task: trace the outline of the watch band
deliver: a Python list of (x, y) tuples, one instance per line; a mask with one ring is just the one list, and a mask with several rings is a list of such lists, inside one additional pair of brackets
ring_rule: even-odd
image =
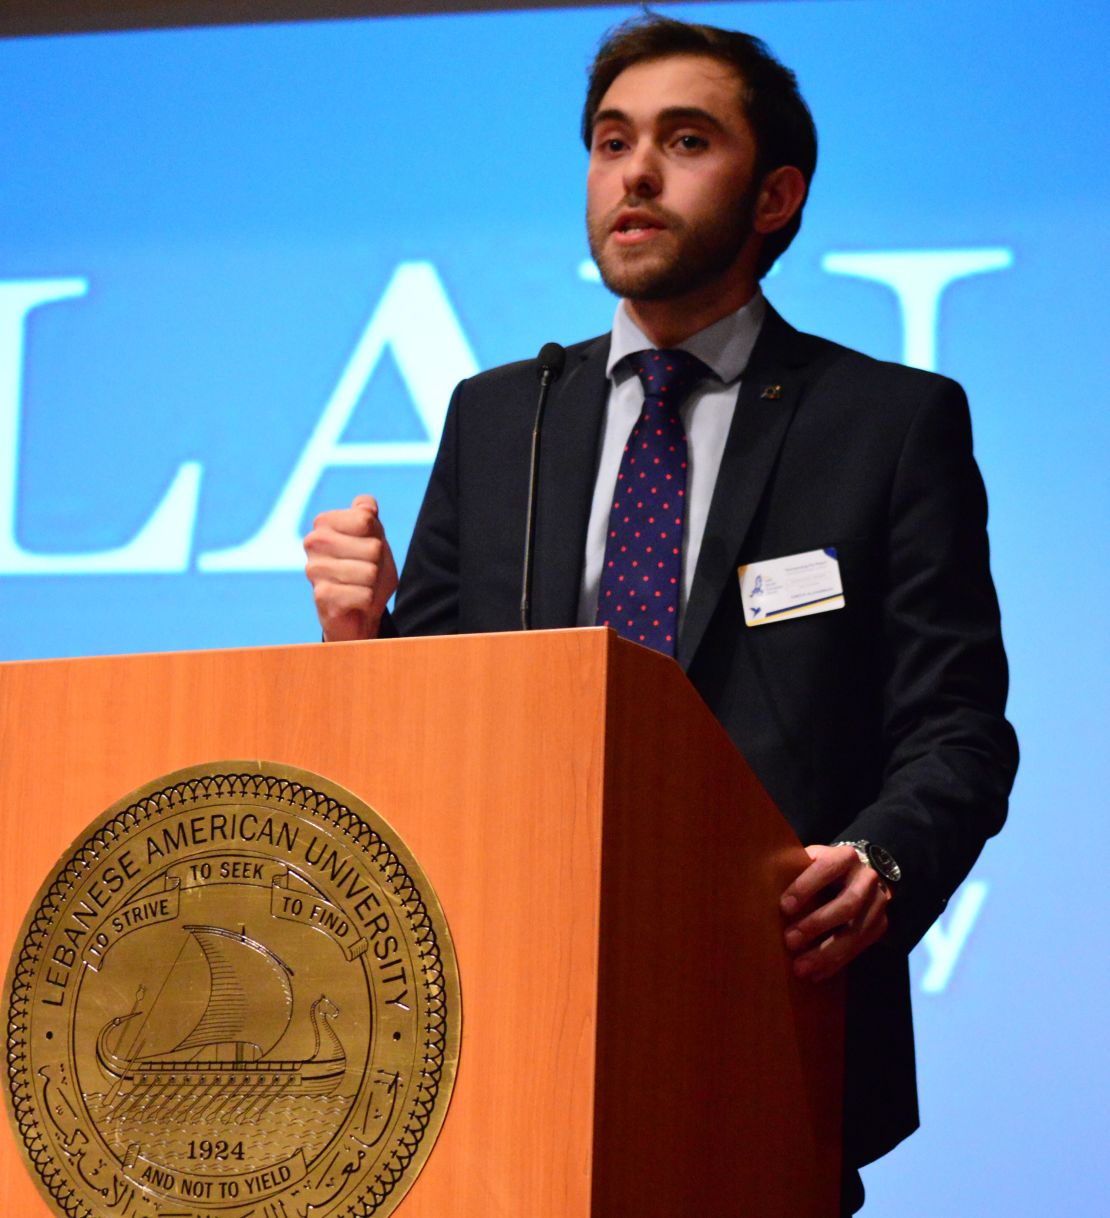
[(862, 864), (870, 867), (878, 873), (883, 880), (892, 885), (898, 884), (902, 877), (901, 868), (890, 852), (880, 845), (862, 839), (858, 840), (843, 840), (831, 843), (835, 846), (847, 845), (854, 849)]

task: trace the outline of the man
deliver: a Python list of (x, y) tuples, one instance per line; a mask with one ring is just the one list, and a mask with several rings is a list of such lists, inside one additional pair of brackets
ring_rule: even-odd
[[(1004, 711), (1007, 677), (985, 535), (986, 502), (972, 453), (965, 397), (957, 385), (941, 377), (879, 362), (791, 329), (763, 299), (758, 282), (795, 235), (816, 161), (816, 132), (792, 74), (749, 36), (647, 16), (614, 30), (594, 61), (582, 124), (590, 155), (587, 219), (591, 248), (605, 284), (621, 298), (611, 335), (572, 347), (547, 405), (537, 517), (534, 624), (543, 627), (603, 622), (675, 655), (803, 840), (813, 861), (782, 897), (785, 941), (798, 975), (817, 981), (849, 968), (844, 1162), (852, 1169), (883, 1154), (917, 1125), (906, 953), (937, 916), (1003, 818), (1018, 754)], [(304, 546), (325, 639), (516, 628), (535, 370), (531, 362), (491, 370), (457, 387), (391, 619), (385, 612), (398, 580), (375, 500), (319, 516)], [(802, 560), (818, 573), (815, 603), (753, 628), (769, 590), (795, 578)], [(845, 1172), (844, 1214), (863, 1204), (857, 1172)]]

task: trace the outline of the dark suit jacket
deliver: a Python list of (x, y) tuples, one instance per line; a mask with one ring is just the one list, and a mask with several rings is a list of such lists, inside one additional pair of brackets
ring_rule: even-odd
[[(849, 1163), (870, 1162), (914, 1129), (917, 1117), (906, 953), (934, 920), (1003, 818), (1017, 760), (1015, 736), (1004, 717), (1007, 671), (988, 559), (985, 494), (972, 454), (967, 402), (960, 386), (945, 378), (872, 359), (793, 329), (770, 309), (747, 370), (720, 469), (679, 642), (678, 660), (804, 843), (865, 838), (886, 846), (903, 867), (888, 936), (851, 966), (849, 979), (845, 1140)], [(402, 575), (392, 624), (402, 635), (518, 629), (529, 446), (537, 388), (535, 364), (529, 361), (494, 369), (462, 383), (453, 395), (439, 452)], [(607, 386), (608, 337), (573, 346), (548, 402), (541, 453), (533, 616), (536, 628), (574, 625)], [(845, 608), (751, 629), (744, 627), (737, 565), (831, 546), (839, 552)]]

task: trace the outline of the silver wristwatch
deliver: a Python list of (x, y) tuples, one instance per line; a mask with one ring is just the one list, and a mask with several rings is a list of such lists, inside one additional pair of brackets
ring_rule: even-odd
[(881, 846), (866, 840), (856, 840), (852, 841), (842, 840), (831, 844), (835, 846), (850, 845), (856, 852), (861, 862), (875, 870), (883, 880), (892, 885), (896, 885), (902, 877), (901, 868), (890, 852)]

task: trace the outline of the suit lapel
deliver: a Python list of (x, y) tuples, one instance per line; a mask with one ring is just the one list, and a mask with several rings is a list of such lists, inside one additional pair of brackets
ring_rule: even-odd
[(540, 482), (536, 524), (536, 561), (533, 590), (533, 625), (538, 628), (563, 627), (576, 624), (586, 535), (593, 495), (602, 420), (608, 392), (606, 369), (609, 344), (607, 336), (570, 349), (564, 375), (552, 388), (547, 405), (541, 439)]
[(736, 578), (736, 559), (750, 527), (803, 390), (806, 359), (805, 339), (768, 306), (767, 316), (742, 379), (739, 397), (720, 467), (680, 637), (677, 659), (684, 669), (688, 669), (700, 645), (728, 581)]

